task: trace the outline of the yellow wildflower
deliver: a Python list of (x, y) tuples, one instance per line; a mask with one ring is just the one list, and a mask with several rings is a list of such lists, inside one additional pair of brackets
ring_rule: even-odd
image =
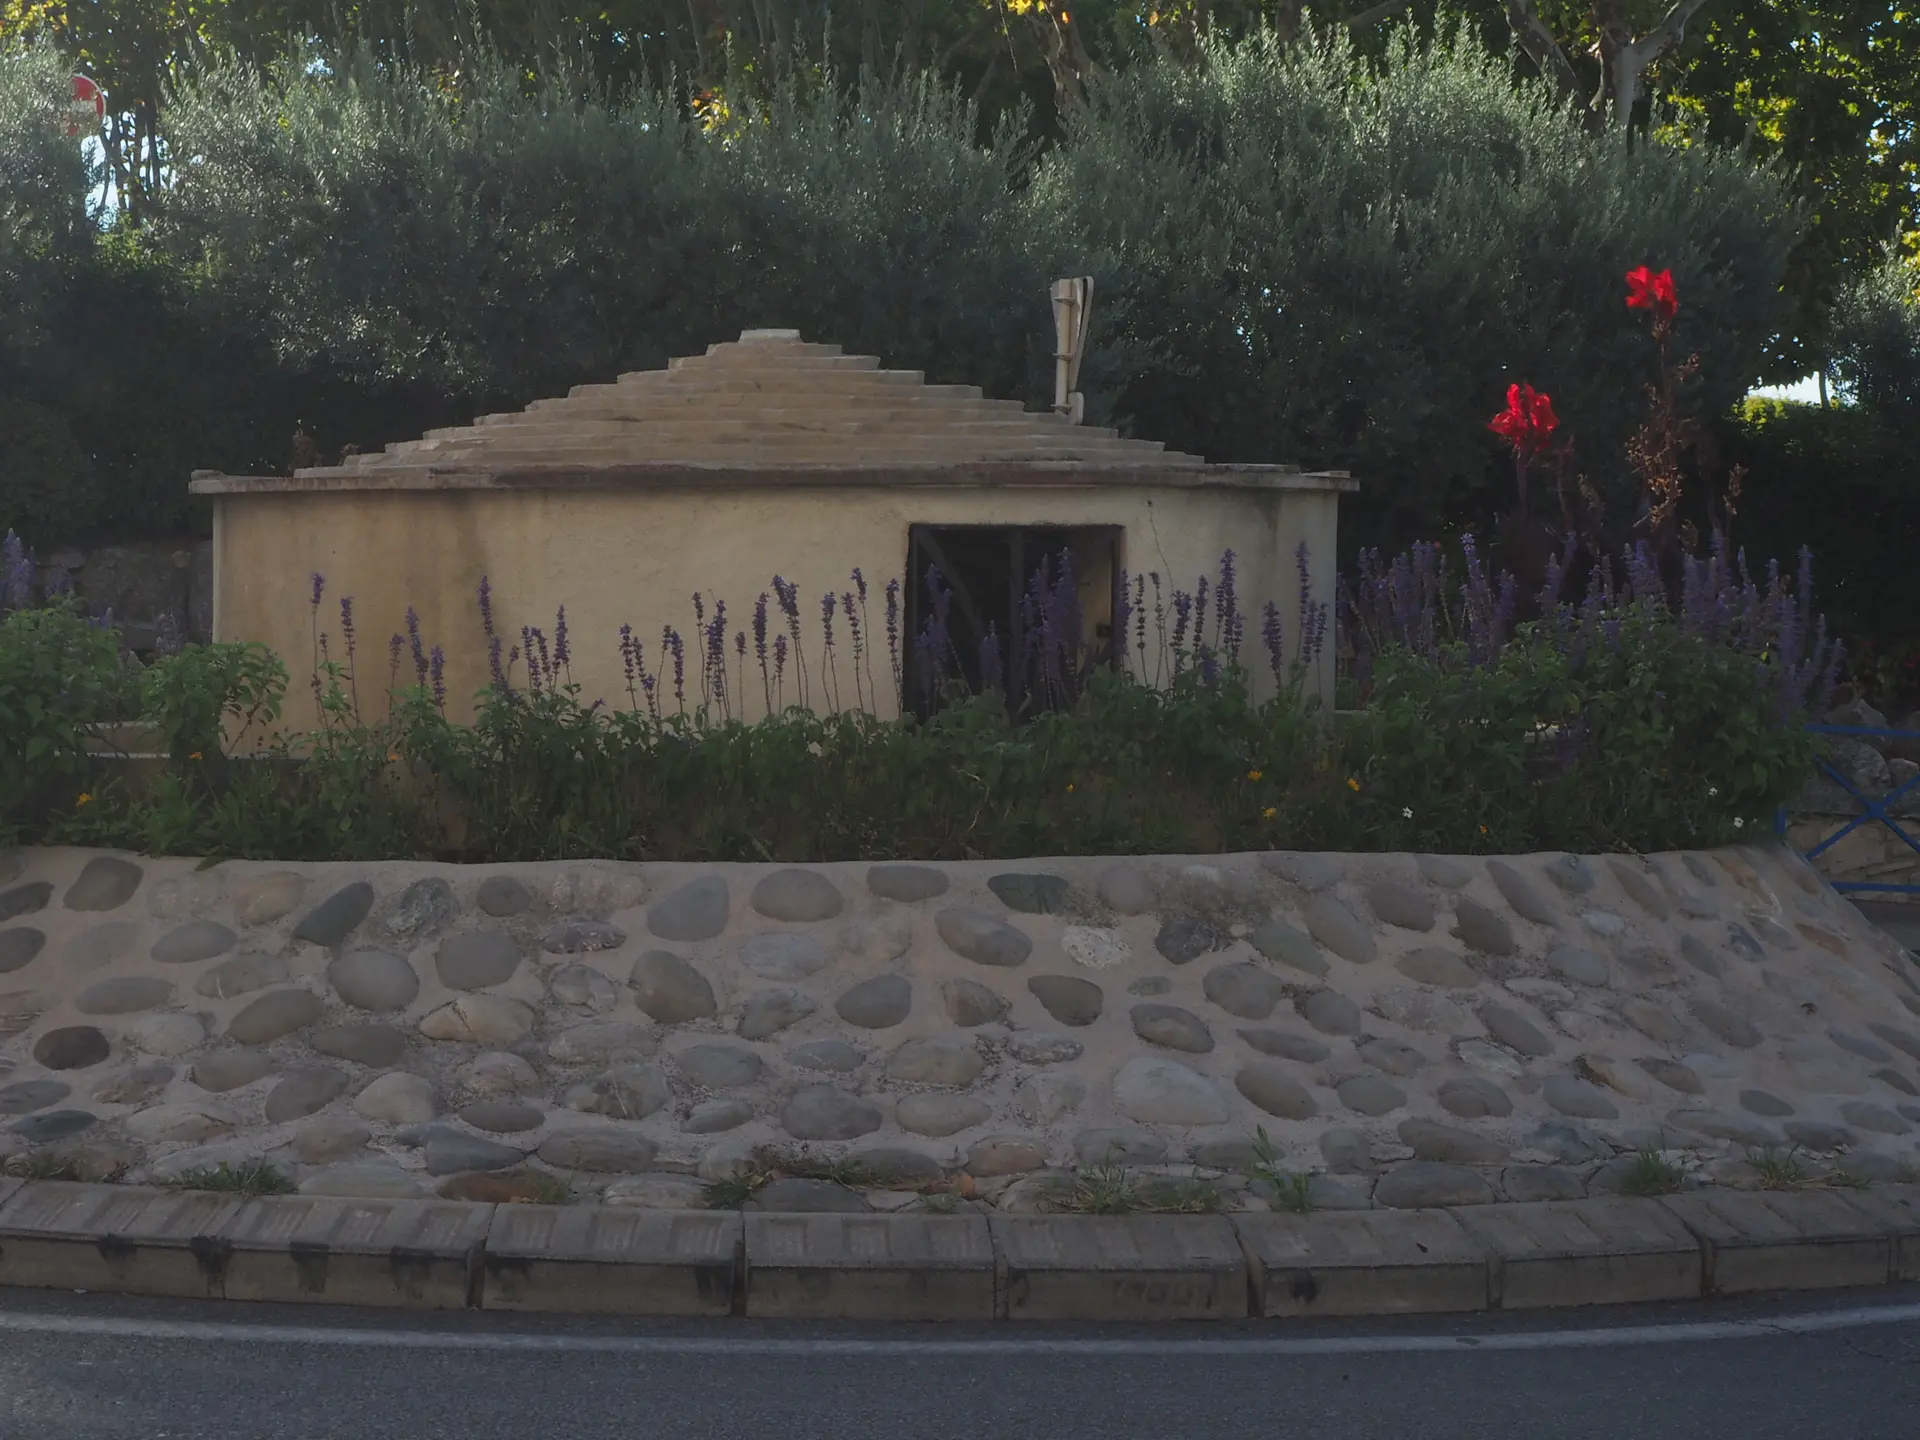
[(397, 763), (400, 761), (400, 757), (397, 752), (390, 752), (388, 757), (389, 763)]
[(1349, 777), (1346, 783), (1351, 791), (1358, 792), (1361, 788), (1357, 778)]
[(76, 806), (84, 806), (92, 801), (91, 793), (83, 792), (78, 795), (76, 802)]
[(1262, 812), (1263, 818), (1270, 820), (1276, 816), (1277, 812), (1276, 807), (1267, 807)]
[(1075, 790), (1075, 785), (1071, 782), (1069, 782), (1066, 787), (1067, 793), (1073, 793)]
[(1262, 771), (1258, 769), (1252, 769), (1247, 772), (1247, 779), (1252, 782), (1257, 782), (1261, 780), (1263, 775)]
[(189, 758), (194, 761), (199, 761), (203, 759), (203, 752), (196, 751), (191, 753)]

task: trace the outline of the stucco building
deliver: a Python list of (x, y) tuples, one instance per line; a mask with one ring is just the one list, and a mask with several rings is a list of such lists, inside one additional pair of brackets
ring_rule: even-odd
[[(1234, 551), (1243, 609), (1276, 600), (1289, 637), (1300, 625), (1299, 545), (1312, 555), (1311, 601), (1331, 602), (1338, 494), (1355, 487), (1344, 474), (1307, 474), (1285, 466), (1225, 466), (944, 384), (781, 331), (753, 331), (700, 355), (389, 448), (287, 476), (196, 475), (192, 489), (214, 501), (214, 628), (218, 640), (266, 642), (303, 675), (318, 620), (339, 659), (338, 597), (354, 600), (363, 702), (383, 687), (387, 636), (404, 634), (410, 607), (426, 643), (444, 646), (450, 712), (462, 716), (491, 673), (477, 592), (488, 581), (496, 631), (512, 647), (528, 625), (553, 633), (556, 611), (566, 609), (571, 672), (587, 701), (627, 702), (621, 626), (645, 644), (647, 668), (660, 672), (662, 627), (676, 626), (690, 652), (701, 644), (691, 598), (699, 592), (706, 621), (723, 601), (734, 715), (750, 719), (765, 709), (753, 640), (738, 675), (756, 601), (780, 576), (806, 620), (806, 667), (818, 672), (821, 596), (850, 593), (856, 569), (869, 586), (872, 689), (839, 676), (837, 702), (892, 713), (898, 700), (886, 673), (881, 597), (889, 579), (902, 580), (906, 665), (922, 618), (925, 569), (936, 564), (959, 592), (949, 620), (962, 650), (988, 625), (1011, 649), (1021, 622), (1018, 595), (1041, 557), (1070, 551), (1088, 645), (1110, 641), (1122, 572), (1190, 590)], [(1309, 688), (1331, 692), (1330, 655), (1308, 677)], [(316, 618), (309, 604), (314, 575), (325, 576), (327, 599)], [(310, 701), (297, 679), (288, 701), (294, 726)], [(836, 664), (850, 663), (844, 617)], [(688, 687), (697, 685), (698, 655), (687, 655)], [(786, 629), (775, 599), (774, 638)]]

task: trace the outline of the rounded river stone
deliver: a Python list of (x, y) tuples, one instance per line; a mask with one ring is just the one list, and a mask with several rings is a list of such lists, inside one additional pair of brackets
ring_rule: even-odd
[(604, 974), (586, 965), (575, 964), (561, 967), (549, 975), (549, 988), (555, 1001), (563, 1005), (583, 1007), (598, 1013), (610, 1011), (618, 1005), (618, 996), (613, 984)]
[(938, 897), (949, 889), (949, 879), (942, 871), (930, 867), (904, 864), (872, 865), (867, 874), (866, 881), (869, 891), (877, 897), (902, 903), (912, 903)]
[(288, 1072), (267, 1096), (264, 1107), (265, 1117), (269, 1123), (279, 1123), (302, 1118), (316, 1113), (344, 1093), (348, 1086), (348, 1077), (342, 1072), (328, 1068), (315, 1067)]
[(751, 1084), (760, 1077), (764, 1065), (758, 1055), (735, 1046), (712, 1044), (694, 1045), (675, 1057), (683, 1076), (695, 1084), (708, 1089), (729, 1089)]
[(714, 1016), (718, 1009), (715, 994), (709, 981), (687, 961), (669, 952), (656, 950), (643, 953), (635, 962), (629, 982), (639, 1008), (652, 1019), (663, 1024), (677, 1024)]
[(1416, 1160), (1472, 1165), (1502, 1164), (1508, 1159), (1509, 1149), (1499, 1142), (1464, 1129), (1424, 1119), (1412, 1118), (1400, 1122), (1397, 1128), (1399, 1140), (1413, 1148)]
[(1316, 977), (1326, 977), (1330, 966), (1311, 937), (1286, 922), (1276, 919), (1270, 919), (1257, 926), (1248, 938), (1253, 947), (1268, 960)]
[(522, 960), (519, 946), (511, 937), (499, 931), (484, 930), (449, 937), (441, 941), (436, 951), (436, 971), (443, 985), (451, 989), (474, 991), (505, 983), (516, 972)]
[(43, 1109), (67, 1098), (71, 1093), (71, 1087), (61, 1082), (44, 1080), (20, 1081), (0, 1088), (0, 1115), (16, 1116)]
[(1268, 1061), (1249, 1064), (1240, 1071), (1235, 1080), (1236, 1087), (1247, 1100), (1270, 1115), (1293, 1120), (1307, 1120), (1317, 1115), (1317, 1106), (1310, 1092), (1279, 1065)]
[(1499, 913), (1464, 896), (1458, 903), (1455, 916), (1455, 932), (1463, 944), (1482, 953), (1497, 956), (1506, 956), (1514, 953), (1515, 945), (1511, 924)]
[(237, 934), (222, 923), (198, 919), (172, 929), (153, 944), (150, 954), (156, 962), (164, 964), (181, 964), (194, 963), (214, 958), (227, 952), (237, 943)]
[(1725, 972), (1724, 962), (1706, 944), (1691, 934), (1682, 934), (1680, 942), (1680, 952), (1683, 959), (1696, 968), (1714, 978), (1722, 978)]
[(1482, 977), (1460, 958), (1448, 952), (1427, 946), (1413, 951), (1396, 962), (1396, 969), (1417, 983), (1443, 988), (1468, 989), (1478, 985)]
[(1145, 1003), (1132, 1006), (1130, 1016), (1136, 1035), (1152, 1044), (1189, 1053), (1208, 1053), (1215, 1047), (1213, 1037), (1203, 1021), (1191, 1012), (1181, 1007), (1155, 1003)]
[(46, 945), (45, 933), (36, 928), (23, 926), (0, 931), (0, 974), (7, 974), (22, 969), (36, 959)]
[(1009, 1036), (1007, 1042), (1007, 1053), (1022, 1063), (1041, 1065), (1060, 1064), (1076, 1059), (1084, 1052), (1084, 1045), (1076, 1039), (1056, 1032), (1040, 1031), (1022, 1031)]
[(753, 1119), (756, 1113), (753, 1105), (744, 1100), (716, 1098), (693, 1105), (681, 1122), (680, 1131), (689, 1134), (707, 1134), (722, 1133), (735, 1129)]
[(1753, 1114), (1773, 1118), (1788, 1116), (1794, 1114), (1794, 1107), (1787, 1101), (1766, 1091), (1757, 1089), (1742, 1089), (1736, 1097), (1742, 1108)]
[(1618, 1118), (1618, 1108), (1600, 1089), (1571, 1075), (1553, 1074), (1545, 1078), (1542, 1091), (1543, 1097), (1555, 1111), (1575, 1118), (1609, 1120)]
[(282, 957), (256, 953), (246, 953), (221, 962), (202, 973), (195, 983), (195, 992), (203, 996), (218, 999), (230, 998), (287, 982), (292, 978), (290, 968)]
[(73, 911), (96, 912), (116, 909), (131, 899), (145, 876), (141, 866), (115, 857), (99, 856), (89, 861), (63, 898), (64, 907)]
[(404, 958), (380, 950), (355, 950), (339, 955), (327, 967), (328, 982), (345, 1003), (359, 1009), (379, 1013), (403, 1010), (418, 996), (419, 979), (411, 964)]
[(1262, 1054), (1309, 1064), (1326, 1060), (1331, 1052), (1327, 1046), (1311, 1038), (1276, 1029), (1241, 1029), (1237, 1033), (1252, 1048)]
[(365, 919), (375, 899), (373, 887), (368, 882), (354, 882), (336, 891), (309, 911), (291, 932), (294, 939), (325, 948), (339, 946)]
[(690, 943), (716, 938), (726, 927), (730, 906), (730, 897), (725, 877), (709, 875), (691, 881), (651, 904), (646, 912), (649, 933), (661, 939)]
[(358, 1023), (327, 1026), (315, 1031), (307, 1039), (308, 1046), (320, 1053), (376, 1069), (386, 1069), (398, 1063), (406, 1049), (406, 1035), (398, 1028), (376, 1023)]
[(92, 927), (67, 941), (62, 952), (63, 961), (70, 974), (79, 975), (89, 973), (124, 957), (133, 947), (140, 934), (140, 927), (132, 921), (109, 921)]
[(875, 1106), (831, 1085), (810, 1085), (797, 1090), (782, 1109), (781, 1126), (797, 1140), (850, 1140), (873, 1132), (881, 1127), (883, 1117)]
[(1445, 889), (1456, 890), (1463, 888), (1470, 883), (1473, 877), (1473, 872), (1469, 865), (1452, 857), (1422, 854), (1416, 857), (1416, 865), (1420, 875), (1430, 883)]
[(1309, 933), (1328, 950), (1354, 963), (1368, 964), (1377, 957), (1377, 946), (1370, 931), (1345, 904), (1331, 894), (1319, 894), (1307, 905), (1303, 917)]
[(891, 1079), (913, 1083), (959, 1086), (969, 1085), (984, 1072), (986, 1062), (971, 1040), (957, 1036), (932, 1036), (905, 1041), (893, 1052), (886, 1064), (886, 1073)]
[(1042, 873), (1002, 873), (988, 878), (987, 888), (1010, 909), (1021, 913), (1048, 914), (1059, 912), (1064, 906), (1069, 887), (1067, 881), (1061, 876)]
[(948, 1017), (955, 1025), (970, 1028), (995, 1022), (1003, 1018), (1009, 1010), (1009, 1001), (991, 988), (969, 979), (957, 978), (943, 981), (941, 985), (942, 998)]
[(991, 1107), (971, 1096), (923, 1093), (901, 1097), (895, 1108), (896, 1122), (905, 1130), (925, 1137), (942, 1138), (986, 1122), (991, 1116)]
[(558, 1168), (604, 1173), (642, 1173), (651, 1169), (658, 1151), (658, 1144), (642, 1135), (621, 1128), (595, 1127), (558, 1131), (548, 1136), (537, 1152), (540, 1159)]
[(1155, 948), (1165, 958), (1175, 965), (1184, 965), (1202, 955), (1225, 947), (1231, 939), (1204, 922), (1186, 917), (1172, 917), (1163, 921), (1156, 935)]
[(788, 1054), (789, 1061), (801, 1068), (839, 1073), (848, 1073), (859, 1068), (865, 1058), (858, 1049), (841, 1041), (831, 1040), (816, 1040), (794, 1047)]
[(1443, 1109), (1462, 1119), (1503, 1118), (1511, 1114), (1513, 1108), (1511, 1100), (1502, 1089), (1491, 1081), (1479, 1076), (1466, 1076), (1450, 1079), (1442, 1083), (1436, 1093), (1436, 1098)]
[(605, 922), (590, 920), (573, 920), (551, 928), (542, 938), (542, 949), (551, 954), (573, 955), (617, 950), (626, 943), (627, 936), (620, 928)]
[(1203, 981), (1203, 991), (1207, 999), (1232, 1015), (1243, 1019), (1263, 1020), (1269, 1017), (1286, 992), (1284, 984), (1269, 971), (1250, 963), (1238, 963), (1219, 966), (1208, 972)]
[(174, 988), (170, 981), (153, 977), (118, 976), (96, 982), (80, 992), (73, 1001), (74, 1010), (83, 1015), (104, 1016), (132, 1014), (154, 1009), (167, 1003), (172, 997)]
[(225, 1093), (263, 1079), (274, 1071), (272, 1058), (260, 1051), (229, 1051), (203, 1057), (195, 1062), (189, 1071), (189, 1079), (200, 1088), (211, 1093)]
[(844, 908), (844, 899), (833, 883), (814, 871), (796, 868), (790, 868), (768, 873), (756, 883), (749, 897), (751, 908), (769, 918), (790, 923), (806, 923), (828, 920), (838, 916)]
[(1756, 1047), (1762, 1038), (1757, 1028), (1748, 1021), (1716, 1003), (1701, 997), (1693, 997), (1689, 1002), (1689, 1007), (1702, 1026), (1725, 1043), (1736, 1048), (1749, 1049)]
[(1558, 918), (1553, 908), (1527, 878), (1506, 861), (1496, 859), (1487, 861), (1487, 871), (1510, 908), (1523, 919), (1551, 928), (1558, 928)]
[(274, 871), (243, 877), (234, 881), (230, 892), (235, 918), (244, 925), (253, 926), (268, 924), (280, 920), (297, 906), (305, 892), (307, 883), (304, 877), (289, 871)]
[(1644, 1072), (1663, 1085), (1678, 1092), (1689, 1094), (1703, 1094), (1704, 1086), (1700, 1076), (1690, 1067), (1680, 1062), (1660, 1057), (1638, 1057), (1635, 1062)]
[(962, 957), (981, 965), (1004, 968), (1016, 967), (1024, 963), (1032, 952), (1032, 941), (1024, 933), (988, 914), (971, 908), (954, 906), (941, 910), (936, 917), (936, 929), (945, 944)]
[(1058, 1023), (1072, 1027), (1082, 1027), (1092, 1024), (1102, 1012), (1104, 999), (1102, 990), (1096, 983), (1079, 977), (1045, 975), (1029, 978), (1028, 989)]
[(531, 893), (525, 884), (511, 876), (493, 875), (482, 881), (475, 900), (481, 912), (496, 918), (511, 918), (522, 914), (531, 908), (533, 902)]
[(1865, 1059), (1878, 1063), (1886, 1063), (1894, 1058), (1890, 1051), (1870, 1040), (1833, 1028), (1828, 1031), (1829, 1038), (1839, 1047)]
[(1607, 963), (1601, 956), (1579, 947), (1564, 945), (1551, 949), (1546, 958), (1548, 968), (1563, 979), (1578, 984), (1595, 987), (1606, 986), (1609, 981), (1609, 969)]
[(244, 1044), (265, 1044), (301, 1029), (319, 1019), (324, 1011), (324, 1005), (318, 996), (300, 988), (267, 992), (243, 1008), (229, 1023), (227, 1032), (230, 1037)]
[(1384, 923), (1399, 928), (1420, 932), (1431, 931), (1437, 921), (1437, 910), (1431, 899), (1420, 891), (1396, 881), (1383, 879), (1374, 881), (1363, 887), (1363, 894), (1376, 917)]
[(1363, 1061), (1387, 1073), (1403, 1077), (1412, 1075), (1430, 1064), (1430, 1058), (1419, 1050), (1394, 1040), (1376, 1036), (1363, 1038), (1356, 1042), (1356, 1052)]
[(544, 1112), (535, 1106), (519, 1100), (496, 1100), (476, 1101), (457, 1112), (460, 1120), (476, 1129), (499, 1134), (523, 1133), (539, 1128), (545, 1120)]
[(1516, 1011), (1492, 1002), (1487, 1002), (1478, 1007), (1476, 1014), (1493, 1038), (1522, 1055), (1540, 1057), (1552, 1054), (1554, 1047), (1553, 1042), (1537, 1027)]
[(16, 887), (0, 894), (0, 922), (39, 912), (45, 908), (51, 899), (53, 887), (50, 882), (40, 881)]
[(807, 934), (776, 932), (751, 937), (741, 946), (740, 963), (759, 977), (771, 980), (793, 981), (809, 977), (826, 967), (830, 957), (820, 941)]
[(1312, 1027), (1324, 1034), (1347, 1035), (1358, 1033), (1361, 1025), (1361, 1013), (1356, 1003), (1348, 997), (1333, 990), (1321, 990), (1296, 1000), (1296, 1008)]
[(1139, 1124), (1196, 1125), (1226, 1124), (1230, 1114), (1228, 1105), (1212, 1081), (1182, 1063), (1153, 1056), (1136, 1056), (1122, 1064), (1112, 1083), (1114, 1106), (1123, 1115)]
[(1544, 872), (1549, 879), (1564, 892), (1573, 896), (1585, 895), (1593, 889), (1596, 880), (1591, 868), (1583, 857), (1575, 855), (1563, 855), (1544, 867)]
[(407, 886), (395, 902), (384, 922), (387, 932), (402, 941), (411, 941), (431, 935), (449, 924), (459, 914), (459, 906), (450, 884), (443, 877), (423, 877)]
[(904, 976), (888, 974), (876, 977), (855, 985), (842, 994), (836, 1002), (836, 1013), (848, 1023), (866, 1029), (885, 1029), (905, 1021), (912, 1006), (912, 985)]
[(655, 1066), (635, 1064), (615, 1067), (587, 1084), (575, 1087), (568, 1094), (566, 1102), (571, 1109), (622, 1119), (643, 1119), (664, 1107), (672, 1096), (664, 1075)]
[(88, 1068), (105, 1060), (110, 1052), (109, 1041), (100, 1030), (91, 1026), (69, 1026), (46, 1031), (35, 1044), (32, 1052), (34, 1060), (47, 1069), (61, 1071)]
[(76, 1134), (93, 1126), (99, 1118), (88, 1112), (68, 1109), (43, 1112), (21, 1119), (11, 1127), (12, 1132), (35, 1144), (47, 1142)]
[(443, 1129), (434, 1134), (426, 1146), (426, 1170), (429, 1175), (442, 1176), (471, 1171), (489, 1171), (507, 1168), (521, 1163), (526, 1157), (522, 1151), (499, 1143)]
[(736, 1033), (745, 1040), (761, 1040), (813, 1014), (816, 1008), (815, 1001), (799, 990), (777, 988), (757, 992), (746, 999)]
[(1372, 1117), (1381, 1116), (1406, 1104), (1406, 1093), (1398, 1086), (1377, 1076), (1360, 1076), (1346, 1080), (1339, 1085), (1336, 1092), (1342, 1104), (1358, 1113)]

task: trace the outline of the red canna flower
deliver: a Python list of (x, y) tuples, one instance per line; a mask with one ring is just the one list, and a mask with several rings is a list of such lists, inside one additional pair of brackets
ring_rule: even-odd
[(1545, 451), (1558, 424), (1549, 395), (1537, 391), (1530, 385), (1512, 384), (1507, 391), (1507, 409), (1491, 419), (1488, 428), (1508, 442), (1518, 456), (1529, 457)]
[(1671, 320), (1677, 311), (1678, 302), (1671, 271), (1663, 270), (1656, 273), (1643, 265), (1628, 272), (1625, 277), (1628, 288), (1626, 303), (1628, 308), (1642, 308), (1652, 310), (1660, 321)]

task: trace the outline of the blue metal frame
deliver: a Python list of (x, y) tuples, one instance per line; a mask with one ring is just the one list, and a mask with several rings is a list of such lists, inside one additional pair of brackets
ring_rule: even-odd
[[(1862, 813), (1803, 854), (1808, 861), (1813, 860), (1856, 829), (1878, 821), (1920, 856), (1920, 840), (1903, 828), (1890, 810), (1909, 795), (1920, 791), (1920, 775), (1875, 800), (1864, 796), (1826, 759), (1819, 762), (1825, 775), (1838, 784), (1862, 807)], [(1920, 739), (1920, 731), (1880, 727), (1816, 724), (1805, 727), (1816, 734), (1895, 739)], [(1920, 884), (1895, 884), (1837, 880), (1830, 882), (1835, 890), (1845, 892), (1867, 892), (1920, 895)], [(1776, 831), (1784, 841), (1786, 836), (1788, 811), (1783, 805), (1776, 813)]]

